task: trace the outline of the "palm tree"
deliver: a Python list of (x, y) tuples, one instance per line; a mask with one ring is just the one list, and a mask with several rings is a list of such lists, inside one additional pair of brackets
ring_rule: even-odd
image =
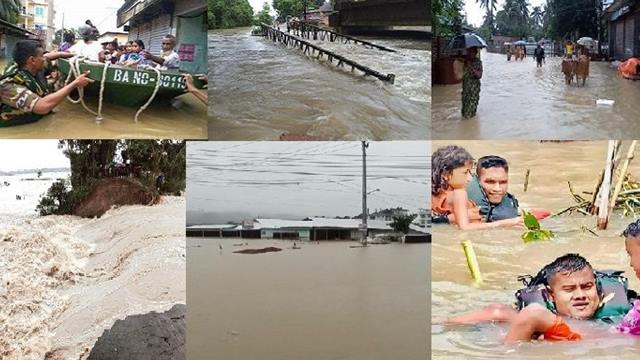
[(494, 11), (496, 11), (497, 4), (497, 0), (476, 0), (476, 2), (480, 4), (481, 8), (485, 8), (487, 12), (485, 19), (485, 24), (489, 25), (489, 27), (493, 33), (494, 27), (495, 22)]
[(535, 26), (542, 26), (544, 17), (545, 11), (542, 10), (540, 6), (535, 6), (530, 16), (531, 16)]
[(20, 0), (2, 0), (0, 3), (0, 19), (12, 23), (16, 23), (20, 12), (21, 6)]

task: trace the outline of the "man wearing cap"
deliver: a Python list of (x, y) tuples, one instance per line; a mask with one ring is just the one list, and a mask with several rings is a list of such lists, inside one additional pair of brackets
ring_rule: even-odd
[(81, 56), (93, 61), (100, 61), (100, 54), (103, 50), (101, 44), (97, 41), (97, 37), (98, 33), (96, 29), (88, 25), (83, 25), (78, 29), (80, 37), (83, 39), (67, 50), (72, 53), (78, 56)]

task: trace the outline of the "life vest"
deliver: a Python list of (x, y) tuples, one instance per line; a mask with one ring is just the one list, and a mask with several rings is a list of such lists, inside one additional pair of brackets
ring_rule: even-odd
[(480, 214), (484, 217), (486, 222), (492, 222), (500, 220), (514, 218), (519, 216), (518, 209), (518, 201), (512, 194), (507, 193), (499, 204), (492, 204), (490, 203), (486, 194), (481, 186), (477, 175), (473, 175), (471, 181), (467, 187), (467, 193), (470, 200), (471, 200), (480, 207)]
[[(624, 316), (631, 308), (632, 301), (638, 295), (633, 291), (628, 289), (628, 279), (622, 275), (624, 271), (604, 270), (602, 271), (594, 270), (597, 290), (601, 300), (606, 299), (612, 295), (614, 296), (604, 303), (602, 303), (592, 318), (592, 320), (601, 320), (607, 322), (614, 322), (614, 319)], [(534, 277), (528, 275), (517, 277), (526, 286), (515, 293), (516, 301), (516, 309), (521, 310), (529, 304), (537, 303), (542, 305), (556, 314), (556, 308), (548, 289), (544, 274), (540, 273)]]

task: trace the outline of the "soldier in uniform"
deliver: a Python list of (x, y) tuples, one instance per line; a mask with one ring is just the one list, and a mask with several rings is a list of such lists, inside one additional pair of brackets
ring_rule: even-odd
[(82, 74), (69, 84), (54, 92), (49, 86), (45, 78), (44, 71), (49, 64), (42, 47), (38, 41), (30, 40), (17, 41), (14, 49), (13, 58), (14, 64), (9, 65), (0, 79), (0, 127), (4, 127), (29, 123), (37, 121), (44, 115), (49, 114), (53, 108), (63, 101), (74, 89), (85, 86), (91, 81), (86, 74)]

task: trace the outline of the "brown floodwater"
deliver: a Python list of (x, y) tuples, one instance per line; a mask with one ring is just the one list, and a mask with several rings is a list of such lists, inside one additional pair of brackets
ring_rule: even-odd
[[(0, 128), (0, 138), (60, 139), (67, 139), (164, 138), (206, 139), (208, 130), (207, 107), (189, 94), (176, 97), (172, 104), (167, 103), (155, 102), (140, 114), (137, 124), (133, 121), (137, 108), (132, 108), (104, 103), (102, 112), (104, 120), (96, 123), (95, 116), (84, 109), (81, 104), (74, 104), (66, 100), (56, 107), (53, 114), (47, 115), (36, 123), (4, 128)], [(97, 112), (98, 104), (97, 98), (88, 98), (86, 102), (90, 109)], [(0, 69), (4, 69), (6, 59), (0, 59)], [(76, 99), (78, 94), (74, 93), (72, 97)]]
[[(506, 55), (483, 52), (482, 56), (484, 71), (478, 111), (476, 118), (461, 120), (461, 85), (434, 85), (432, 92), (432, 133), (434, 139), (608, 139), (627, 138), (640, 135), (640, 106), (636, 103), (640, 97), (640, 81), (627, 80), (617, 75), (617, 70), (606, 62), (590, 62), (590, 73), (585, 87), (567, 86), (561, 71), (561, 57), (550, 57), (542, 68), (536, 68), (536, 63), (530, 56), (521, 62), (507, 62)], [(613, 106), (597, 105), (597, 99), (614, 100)]]
[(380, 38), (366, 38), (372, 42), (395, 49), (397, 54), (353, 44), (332, 43), (328, 41), (315, 41), (319, 45), (385, 74), (393, 73), (397, 76), (394, 84), (386, 83), (372, 77), (365, 77), (307, 56), (297, 49), (250, 35), (251, 28), (209, 31), (210, 104), (209, 138), (219, 140), (277, 140), (282, 133), (306, 134), (329, 140), (359, 139), (363, 137), (374, 140), (422, 140), (430, 138), (430, 62), (431, 54), (429, 41)]
[[(430, 246), (426, 244), (404, 244), (374, 245), (367, 248), (349, 248), (357, 242), (332, 241), (319, 243), (297, 242), (303, 249), (291, 250), (292, 243), (287, 241), (205, 238), (187, 238), (187, 356), (191, 359), (215, 359), (238, 360), (252, 359), (271, 360), (294, 359), (323, 360), (390, 359), (423, 360), (428, 358), (430, 349), (428, 338), (429, 304), (427, 300), (428, 269), (430, 265)], [(234, 254), (237, 249), (279, 246), (283, 251), (256, 255)], [(248, 242), (250, 246), (232, 246), (240, 242)]]
[[(632, 218), (624, 218), (618, 212), (611, 217), (608, 229), (603, 231), (594, 230), (598, 236), (582, 230), (583, 226), (593, 230), (596, 218), (577, 214), (560, 216), (544, 220), (542, 226), (555, 232), (557, 237), (553, 241), (524, 244), (520, 237), (523, 229), (502, 229), (464, 232), (447, 225), (433, 226), (432, 273), (432, 321), (437, 322), (456, 314), (465, 313), (493, 303), (509, 304), (515, 301), (514, 292), (523, 286), (516, 278), (524, 274), (535, 274), (542, 266), (567, 253), (579, 253), (587, 258), (596, 269), (625, 269), (631, 289), (640, 290), (640, 282), (630, 268), (621, 233)], [(470, 142), (457, 141), (477, 158), (489, 154), (501, 155), (510, 162), (510, 192), (517, 196), (522, 208), (545, 208), (554, 212), (575, 204), (566, 182), (570, 181), (576, 192), (592, 191), (605, 162), (607, 147), (607, 141), (563, 143), (549, 143), (506, 141), (497, 142), (481, 141)], [(534, 342), (511, 346), (502, 345), (502, 340), (508, 328), (502, 325), (450, 326), (432, 325), (433, 359), (490, 358), (519, 359), (560, 358), (579, 357), (591, 359), (635, 359), (640, 349), (640, 338), (609, 332), (609, 325), (582, 322), (585, 340), (575, 343), (562, 343)], [(480, 287), (473, 286), (460, 243), (463, 240), (472, 240), (485, 281)], [(527, 193), (522, 192), (526, 168), (531, 170)], [(632, 163), (630, 173), (640, 178), (640, 163)], [(434, 149), (450, 142), (438, 141), (433, 144)], [(625, 154), (629, 142), (625, 142), (622, 149)]]

